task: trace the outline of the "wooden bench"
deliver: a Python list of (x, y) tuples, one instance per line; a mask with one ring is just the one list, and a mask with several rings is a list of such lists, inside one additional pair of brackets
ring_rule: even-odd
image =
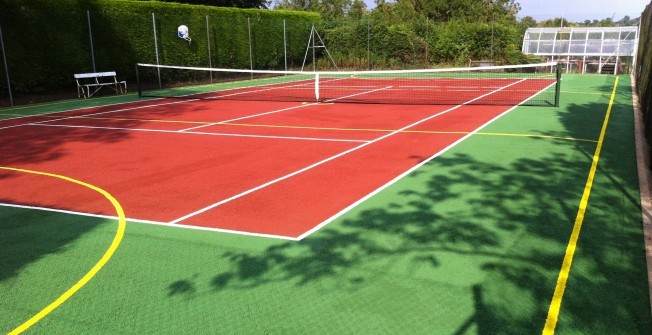
[(83, 73), (74, 75), (77, 85), (78, 97), (83, 98), (89, 98), (98, 92), (101, 88), (106, 86), (114, 90), (118, 94), (123, 94), (127, 92), (126, 81), (118, 81), (116, 71), (111, 71), (109, 72)]

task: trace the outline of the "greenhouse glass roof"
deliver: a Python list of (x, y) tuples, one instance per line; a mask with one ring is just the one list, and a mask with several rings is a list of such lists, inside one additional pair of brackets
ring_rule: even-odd
[(638, 39), (638, 27), (634, 26), (628, 26), (626, 27), (577, 27), (555, 28), (530, 28), (525, 32), (522, 51), (527, 54), (541, 55), (568, 56), (634, 56)]

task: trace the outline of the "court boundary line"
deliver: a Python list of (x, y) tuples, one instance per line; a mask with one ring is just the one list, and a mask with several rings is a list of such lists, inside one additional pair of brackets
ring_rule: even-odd
[(471, 132), (442, 149), (428, 158), (399, 175), (365, 196), (343, 209), (339, 212), (322, 222), (318, 225), (300, 235), (297, 238), (301, 240), (311, 235), (327, 225), (345, 214), (365, 201), (389, 187), (429, 162), (445, 153), (456, 146), (463, 141), (476, 134), (480, 130), (486, 127), (506, 114), (512, 111), (528, 100), (533, 98), (547, 90), (554, 85), (554, 83), (550, 85), (540, 90), (540, 91), (524, 100), (517, 105), (513, 106), (480, 126)]
[[(501, 88), (474, 98), (462, 104), (457, 105), (412, 123), (388, 134), (386, 134), (368, 142), (357, 146), (317, 162), (298, 170), (267, 182), (251, 189), (221, 200), (203, 208), (171, 221), (168, 223), (175, 224), (224, 204), (232, 201), (259, 190), (304, 172), (328, 162), (379, 141), (394, 135), (399, 132), (422, 123), (471, 103), (472, 102), (478, 100), (524, 81), (527, 79), (521, 79)], [(545, 88), (546, 89), (555, 84), (554, 83)]]
[[(362, 128), (348, 128), (326, 127), (294, 126), (257, 124), (239, 123), (228, 123), (224, 125), (231, 126), (256, 127), (269, 128), (305, 129), (310, 130), (328, 130), (337, 131), (382, 132), (387, 133), (397, 130), (395, 129), (384, 129)], [(549, 139), (559, 140), (574, 141), (598, 143), (596, 140), (568, 137), (534, 134), (508, 133), (499, 133), (477, 132), (473, 135), (493, 136), (516, 137), (525, 137)], [(465, 131), (458, 131), (414, 130), (405, 130), (400, 133), (423, 134), (468, 134), (471, 132)]]
[(90, 189), (99, 193), (112, 204), (118, 216), (118, 228), (111, 243), (99, 261), (80, 279), (70, 288), (67, 290), (54, 301), (38, 312), (23, 323), (8, 333), (8, 335), (16, 335), (21, 333), (28, 329), (64, 303), (91, 280), (106, 264), (112, 257), (123, 239), (126, 228), (126, 220), (123, 208), (114, 196), (103, 189), (96, 186), (67, 176), (38, 171), (0, 166), (0, 169), (10, 171), (37, 175), (56, 178), (76, 184)]
[(75, 116), (62, 116), (61, 118), (50, 120), (46, 120), (33, 122), (23, 123), (15, 125), (10, 126), (0, 127), (0, 130), (14, 128), (22, 126), (38, 124), (53, 122), (75, 118), (79, 118), (81, 116), (89, 116), (100, 115), (131, 110), (145, 108), (162, 106), (197, 101), (197, 99), (192, 100), (175, 101), (159, 104), (139, 106), (132, 107), (114, 110), (87, 114)]
[[(217, 228), (179, 224), (170, 224), (166, 222), (131, 218), (126, 218), (126, 222), (131, 222), (152, 225), (165, 226), (174, 228), (207, 231), (239, 235), (260, 237), (284, 240), (297, 241), (296, 237), (281, 235), (257, 233)], [(115, 216), (82, 212), (37, 206), (13, 204), (0, 202), (0, 207), (5, 207), (27, 209), (58, 213), (88, 217), (114, 220), (118, 220), (120, 217)]]
[(564, 295), (578, 241), (588, 204), (602, 149), (618, 86), (619, 78), (617, 76), (614, 85), (595, 151), (593, 156), (591, 165), (580, 202), (571, 234), (566, 249), (560, 270), (557, 279), (555, 288), (552, 299), (550, 303), (544, 327), (542, 331), (542, 335), (554, 335), (556, 326), (560, 313), (562, 300)]
[[(21, 115), (12, 118), (0, 119), (0, 122), (5, 121), (12, 120), (29, 117), (38, 116), (50, 115), (58, 113), (63, 113), (82, 110), (86, 109), (106, 107), (115, 106), (126, 104), (132, 104), (137, 103), (141, 101), (150, 101), (161, 100), (164, 98), (142, 98), (143, 100), (130, 101), (113, 103), (100, 105), (96, 106), (91, 106), (68, 109), (57, 111), (46, 112), (42, 114), (28, 115), (23, 116)], [(78, 100), (67, 99), (69, 100), (65, 100), (55, 101), (37, 104), (24, 105), (5, 108), (0, 109), (0, 115), (8, 115), (3, 112), (12, 111), (22, 109), (27, 109), (31, 107), (37, 107), (54, 105), (73, 102)], [(103, 97), (99, 97), (93, 99), (98, 100), (108, 98), (115, 98), (115, 96), (107, 96)], [(126, 95), (134, 95), (137, 93), (129, 93)]]
[[(225, 123), (222, 125), (229, 126), (254, 127), (267, 128), (292, 129), (315, 130), (319, 131), (323, 130), (340, 131), (371, 132), (381, 132), (388, 133), (397, 129), (358, 128), (328, 127), (300, 126), (245, 123)], [(204, 125), (214, 122), (206, 121), (151, 119), (110, 117), (74, 116), (74, 119), (82, 119), (108, 121), (130, 121), (159, 123), (182, 124), (197, 124)], [(597, 143), (597, 140), (569, 137), (555, 136), (529, 133), (500, 133), (478, 132), (474, 135), (493, 136), (518, 137), (524, 137), (548, 139)], [(401, 133), (428, 134), (468, 134), (468, 131), (448, 131), (426, 130), (406, 130)], [(43, 117), (57, 118), (55, 116), (44, 116)], [(31, 116), (39, 117), (38, 113)]]
[(150, 132), (161, 133), (178, 134), (201, 135), (229, 137), (239, 137), (258, 138), (275, 139), (294, 140), (315, 141), (330, 142), (365, 143), (369, 142), (368, 140), (348, 139), (322, 138), (298, 137), (282, 136), (260, 135), (238, 134), (221, 133), (199, 132), (182, 132), (169, 130), (155, 129), (133, 128), (110, 127), (96, 126), (68, 125), (50, 124), (26, 124), (30, 126), (53, 127), (73, 128), (92, 129), (119, 130), (141, 132)]

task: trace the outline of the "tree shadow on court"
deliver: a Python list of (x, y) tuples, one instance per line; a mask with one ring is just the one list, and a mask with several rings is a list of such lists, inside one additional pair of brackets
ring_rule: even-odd
[[(15, 277), (28, 265), (50, 255), (69, 252), (68, 245), (76, 240), (81, 236), (95, 229), (102, 223), (97, 219), (91, 219), (87, 217), (75, 216), (58, 213), (35, 211), (27, 209), (11, 208), (0, 206), (0, 246), (0, 282)], [(41, 266), (29, 270), (35, 275), (42, 277), (45, 282), (53, 277), (51, 273), (43, 273)], [(70, 263), (62, 266), (76, 267), (76, 264)], [(97, 254), (98, 258), (90, 261), (97, 261), (102, 254)], [(77, 260), (82, 263), (87, 260)], [(4, 198), (0, 202), (7, 202)], [(74, 280), (80, 279), (75, 276)]]
[[(466, 291), (458, 300), (473, 299), (473, 309), (454, 329), (443, 330), (450, 320), (414, 326), (410, 333), (491, 334), (524, 334), (541, 333), (585, 185), (596, 143), (530, 138), (505, 161), (491, 157), (500, 150), (492, 140), (478, 136), (471, 140), (484, 141), (478, 154), (450, 153), (437, 158), (339, 219), (299, 242), (281, 242), (260, 252), (233, 249), (217, 256), (229, 260), (230, 268), (213, 274), (210, 284), (214, 291), (255, 289), (267, 284), (288, 283), (298, 290), (321, 285), (326, 281), (334, 282), (333, 290), (345, 291), (353, 296), (372, 287), (384, 291), (394, 310), (402, 310), (406, 313), (423, 313), (423, 310), (410, 310), (409, 303), (378, 278), (404, 278), (425, 291), (440, 292), (444, 286)], [(618, 133), (631, 133), (628, 106), (617, 101), (614, 110), (623, 113), (613, 118), (601, 157), (600, 165), (563, 303), (558, 329), (591, 333), (646, 333), (652, 328), (646, 296), (645, 270), (635, 178), (632, 169), (632, 144)], [(597, 138), (601, 126), (575, 125), (578, 121), (600, 124), (606, 105), (599, 103), (569, 105), (559, 116), (566, 128), (563, 135), (580, 138)], [(536, 148), (551, 141), (545, 152)]]
[[(103, 143), (110, 144), (128, 140), (133, 137), (134, 131), (129, 129), (139, 129), (150, 120), (158, 117), (165, 120), (171, 120), (176, 116), (189, 111), (200, 112), (211, 107), (207, 106), (188, 106), (182, 107), (177, 104), (161, 106), (155, 111), (147, 108), (147, 115), (142, 120), (138, 113), (139, 109), (152, 103), (143, 102), (135, 105), (105, 106), (80, 110), (42, 117), (31, 117), (12, 121), (16, 124), (40, 123), (40, 126), (19, 126), (0, 130), (4, 140), (0, 144), (0, 165), (17, 167), (26, 164), (54, 161), (76, 153), (71, 145), (78, 143)], [(135, 112), (130, 116), (114, 112), (127, 108)]]
[[(479, 161), (466, 154), (455, 154), (437, 158), (406, 178), (406, 186), (387, 189), (395, 195), (366, 205), (299, 242), (287, 242), (269, 248), (262, 254), (230, 251), (222, 255), (231, 261), (232, 269), (215, 275), (211, 284), (216, 291), (227, 289), (247, 289), (274, 282), (291, 282), (298, 287), (315, 284), (327, 279), (339, 282), (354, 291), (376, 285), (378, 272), (410, 277), (410, 273), (428, 272), (439, 279), (430, 282), (424, 277), (423, 287), (437, 287), (448, 274), (438, 271), (449, 271), (452, 282), (446, 284), (466, 288), (468, 295), (484, 298), (467, 326), (488, 334), (501, 333), (506, 324), (513, 333), (533, 333), (541, 330), (554, 283), (552, 276), (559, 267), (574, 210), (573, 204), (561, 199), (574, 198), (573, 189), (565, 187), (587, 163), (553, 155), (542, 159), (520, 158), (508, 166)], [(532, 296), (532, 301), (527, 314), (512, 307), (514, 301), (518, 301), (522, 295)], [(557, 246), (552, 250), (524, 244), (518, 238), (523, 235), (533, 235), (532, 242)], [(405, 302), (395, 295), (392, 307), (400, 310)], [(473, 267), (474, 276), (464, 277), (467, 267)], [(561, 180), (550, 182), (549, 175), (558, 176)], [(501, 294), (506, 285), (512, 294)], [(394, 259), (388, 268), (386, 259)], [(436, 330), (438, 325), (428, 325)]]

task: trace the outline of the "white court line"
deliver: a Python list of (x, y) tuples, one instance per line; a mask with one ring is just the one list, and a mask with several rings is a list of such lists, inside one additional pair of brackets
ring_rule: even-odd
[(281, 136), (262, 135), (240, 134), (222, 133), (200, 132), (182, 132), (170, 130), (135, 128), (108, 127), (100, 126), (89, 126), (67, 125), (51, 124), (34, 123), (25, 125), (52, 127), (76, 128), (91, 129), (118, 130), (130, 131), (151, 132), (179, 134), (187, 134), (204, 135), (228, 137), (241, 137), (256, 138), (279, 139), (296, 140), (319, 141), (363, 143), (369, 142), (368, 140), (348, 139), (322, 138), (301, 137)]
[(175, 224), (182, 221), (244, 196), (284, 180), (304, 172), (340, 157), (365, 147), (371, 144), (387, 138), (405, 130), (451, 111), (480, 99), (491, 94), (495, 93), (524, 81), (526, 79), (523, 79), (486, 94), (480, 96), (453, 107), (420, 120), (387, 134), (368, 142), (342, 152), (286, 175), (275, 179), (263, 184), (220, 201), (174, 220), (170, 221), (171, 224)]
[[(216, 125), (223, 124), (230, 122), (238, 121), (251, 118), (277, 113), (284, 111), (312, 106), (319, 105), (319, 102), (314, 102), (312, 103), (304, 104), (287, 108), (256, 114), (240, 117), (208, 124), (187, 128), (179, 130), (179, 132), (184, 132), (189, 130), (193, 130)], [(377, 91), (384, 90), (391, 88), (390, 86), (372, 90), (349, 95), (332, 99), (329, 99), (323, 102), (328, 103), (347, 98), (354, 96), (372, 93)]]
[(271, 111), (261, 113), (257, 114), (240, 117), (222, 121), (212, 123), (203, 125), (186, 128), (176, 131), (179, 132), (188, 132), (188, 131), (207, 127), (226, 123), (240, 120), (245, 119), (256, 117), (264, 115), (272, 114), (288, 110), (301, 108), (319, 104), (317, 103), (309, 103), (311, 104), (299, 105), (290, 107)]
[[(197, 101), (199, 99), (188, 99), (190, 100), (177, 101), (158, 104), (139, 106), (120, 109), (108, 111), (79, 115), (73, 116), (64, 116), (55, 119), (42, 121), (32, 122), (10, 126), (0, 127), (0, 130), (29, 125), (33, 125), (64, 120), (69, 119), (82, 118), (99, 115), (113, 113), (144, 108), (155, 107), (173, 104), (177, 104), (181, 103)], [(33, 115), (34, 118), (40, 116), (48, 114), (42, 114), (40, 115)]]
[(331, 222), (345, 214), (352, 209), (370, 198), (398, 181), (424, 165), (443, 154), (471, 136), (475, 134), (487, 126), (524, 103), (545, 91), (554, 85), (554, 83), (550, 85), (505, 111), (469, 133), (433, 155), (414, 166), (360, 199), (343, 209), (339, 212), (297, 237), (297, 240), (301, 240), (312, 234), (327, 225)]
[[(132, 222), (155, 225), (165, 226), (177, 228), (189, 229), (233, 234), (238, 235), (252, 236), (288, 240), (297, 241), (297, 238), (280, 235), (255, 233), (233, 230), (206, 227), (177, 224), (171, 224), (164, 222), (127, 218), (127, 222)], [(116, 216), (113, 216), (87, 213), (67, 210), (34, 206), (21, 205), (6, 203), (0, 203), (0, 207), (8, 207), (26, 209), (36, 210), (68, 214), (89, 217), (107, 219), (116, 220), (120, 219)]]
[[(122, 105), (127, 104), (135, 104), (141, 101), (128, 101), (126, 102), (122, 102), (102, 105), (77, 108), (70, 109), (59, 111), (46, 112), (46, 113), (31, 115), (17, 116), (9, 118), (0, 119), (0, 122), (5, 121), (31, 117), (36, 117), (55, 114), (61, 113), (65, 113), (73, 111), (81, 111), (81, 110), (98, 108), (114, 106)], [(11, 112), (15, 109), (24, 109), (27, 107), (21, 106), (17, 106), (17, 108), (13, 108), (5, 110), (0, 110), (0, 114), (3, 114), (5, 112)], [(144, 101), (149, 101), (160, 100), (164, 98), (145, 98)], [(57, 104), (57, 102), (52, 103), (46, 103), (39, 106), (45, 106)]]

